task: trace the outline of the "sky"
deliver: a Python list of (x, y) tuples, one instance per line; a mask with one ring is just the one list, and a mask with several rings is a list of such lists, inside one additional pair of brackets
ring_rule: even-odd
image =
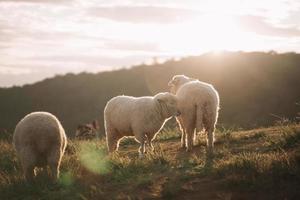
[(274, 50), (280, 52), (300, 51), (300, 0), (184, 0), (154, 0), (150, 1), (142, 0), (7, 0), (0, 0), (0, 87), (29, 84), (57, 74), (106, 71), (144, 63), (149, 63), (155, 58), (162, 60), (193, 55), (199, 55), (206, 52), (223, 50), (234, 51), (267, 51)]

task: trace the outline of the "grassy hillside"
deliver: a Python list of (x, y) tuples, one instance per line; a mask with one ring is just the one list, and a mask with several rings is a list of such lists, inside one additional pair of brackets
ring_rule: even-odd
[(149, 95), (168, 90), (167, 83), (174, 74), (185, 74), (213, 84), (220, 93), (221, 107), (219, 126), (251, 128), (271, 124), (277, 119), (273, 114), (293, 119), (300, 108), (295, 103), (300, 101), (300, 54), (292, 53), (277, 54), (273, 52), (268, 53), (256, 52), (249, 53), (237, 52), (225, 52), (221, 54), (208, 53), (198, 56), (183, 58), (179, 60), (170, 60), (162, 64), (142, 65), (120, 70), (95, 74), (83, 73), (77, 75), (69, 74), (52, 78), (30, 85), (5, 89), (0, 89), (0, 129), (6, 129), (11, 132), (19, 120), (27, 113), (38, 110), (45, 110), (57, 115), (66, 129), (68, 135), (72, 136), (78, 124), (89, 122), (98, 118), (103, 131), (103, 110), (107, 101), (114, 96), (123, 94), (137, 96)]
[(247, 131), (234, 131), (227, 129), (218, 130), (216, 134), (215, 158), (207, 159), (205, 155), (205, 140), (203, 135), (198, 136), (196, 148), (190, 154), (180, 149), (180, 138), (178, 130), (165, 129), (159, 136), (155, 145), (156, 150), (152, 153), (148, 153), (144, 159), (139, 159), (137, 151), (138, 145), (131, 139), (126, 139), (121, 143), (120, 152), (111, 156), (107, 155), (104, 141), (70, 141), (62, 163), (60, 181), (56, 184), (50, 184), (44, 174), (40, 173), (34, 185), (29, 185), (23, 182), (21, 170), (11, 145), (11, 138), (1, 140), (0, 145), (0, 199), (100, 199), (265, 199), (300, 199), (300, 126), (296, 124), (281, 125)]

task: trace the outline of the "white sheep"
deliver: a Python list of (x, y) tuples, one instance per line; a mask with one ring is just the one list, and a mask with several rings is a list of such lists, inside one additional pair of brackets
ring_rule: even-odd
[(35, 174), (35, 167), (42, 167), (46, 168), (48, 164), (51, 171), (51, 176), (53, 180), (57, 180), (59, 176), (59, 169), (62, 157), (64, 153), (67, 144), (67, 140), (64, 129), (58, 119), (53, 115), (49, 113), (45, 112), (34, 112), (25, 116), (17, 125), (14, 132), (13, 137), (13, 144), (21, 163), (24, 172), (25, 178), (29, 182), (33, 181)]
[(170, 91), (177, 96), (178, 102), (178, 107), (182, 115), (176, 118), (182, 132), (181, 145), (183, 148), (187, 148), (187, 152), (191, 150), (194, 142), (195, 136), (195, 131), (198, 132), (202, 131), (204, 128), (207, 133), (207, 141), (208, 153), (213, 153), (214, 137), (214, 132), (218, 117), (219, 103), (219, 97), (218, 93), (213, 86), (204, 82), (182, 75), (175, 75), (172, 79), (168, 84), (170, 87)]
[(163, 126), (166, 121), (173, 116), (178, 116), (180, 113), (177, 108), (177, 101), (176, 96), (167, 92), (165, 93), (160, 93), (152, 97), (143, 97), (119, 96), (112, 98), (107, 104), (104, 110), (104, 119), (106, 135), (107, 145), (109, 152), (112, 152), (118, 150), (119, 142), (124, 136), (134, 136), (136, 141), (140, 142), (139, 155), (141, 158), (145, 152), (145, 145), (146, 141), (153, 149), (152, 141)]

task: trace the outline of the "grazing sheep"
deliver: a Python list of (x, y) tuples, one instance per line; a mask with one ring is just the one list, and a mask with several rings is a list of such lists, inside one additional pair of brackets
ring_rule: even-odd
[(207, 133), (207, 141), (208, 153), (213, 153), (214, 135), (215, 127), (217, 120), (218, 116), (219, 104), (219, 96), (217, 92), (212, 85), (202, 82), (196, 79), (190, 78), (186, 76), (182, 75), (175, 75), (172, 79), (168, 84), (170, 87), (170, 91), (177, 96), (178, 102), (178, 107), (181, 113), (180, 117), (177, 117), (177, 121), (179, 125), (182, 132), (181, 145), (184, 149), (186, 147), (189, 152), (192, 148), (195, 136), (195, 131), (199, 132), (205, 129)]
[(109, 152), (112, 152), (118, 150), (119, 140), (126, 136), (134, 136), (136, 140), (140, 143), (139, 156), (142, 157), (145, 151), (145, 145), (146, 141), (153, 149), (152, 141), (163, 126), (167, 119), (173, 116), (178, 116), (180, 113), (177, 108), (177, 101), (176, 96), (167, 92), (165, 93), (160, 93), (152, 97), (142, 97), (118, 96), (111, 99), (107, 104), (104, 111), (104, 119), (107, 144)]
[(13, 144), (21, 163), (25, 175), (25, 179), (30, 182), (33, 181), (35, 174), (35, 167), (42, 167), (46, 168), (48, 164), (51, 171), (51, 176), (53, 180), (57, 180), (59, 173), (59, 169), (62, 157), (64, 153), (67, 144), (67, 140), (64, 129), (58, 119), (53, 115), (49, 113), (45, 112), (34, 112), (25, 116), (17, 125), (14, 132), (13, 137)]
[(99, 125), (97, 121), (98, 120), (93, 120), (92, 123), (82, 124), (78, 125), (78, 126), (75, 133), (75, 137), (82, 140), (88, 140), (93, 139), (97, 137), (99, 137)]

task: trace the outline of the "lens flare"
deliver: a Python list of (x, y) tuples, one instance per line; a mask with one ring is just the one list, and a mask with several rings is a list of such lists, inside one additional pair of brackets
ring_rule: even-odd
[(105, 155), (104, 150), (96, 146), (98, 145), (91, 143), (82, 143), (80, 146), (79, 157), (80, 161), (85, 168), (94, 173), (99, 174), (104, 174), (109, 172), (109, 168), (108, 161)]
[(70, 172), (64, 172), (66, 173), (62, 173), (59, 180), (60, 184), (64, 186), (68, 186), (67, 187), (72, 185), (74, 183), (74, 179), (72, 173)]

